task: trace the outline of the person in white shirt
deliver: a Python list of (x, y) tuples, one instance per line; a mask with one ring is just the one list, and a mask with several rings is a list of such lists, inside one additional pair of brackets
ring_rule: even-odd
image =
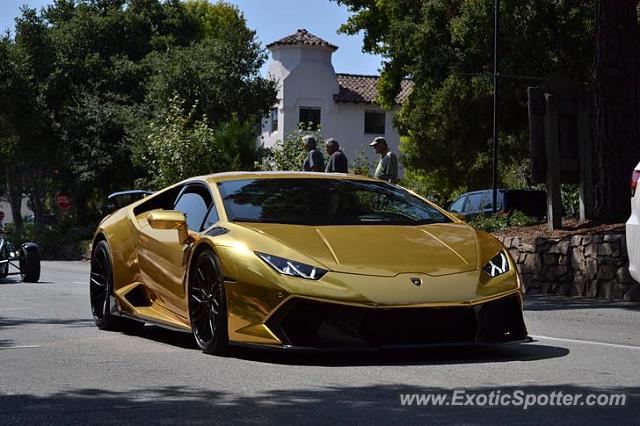
[(398, 179), (398, 165), (397, 156), (389, 150), (386, 140), (382, 137), (376, 137), (369, 145), (375, 149), (376, 153), (380, 155), (380, 159), (375, 170), (374, 175), (375, 178), (387, 181), (391, 183), (396, 183)]

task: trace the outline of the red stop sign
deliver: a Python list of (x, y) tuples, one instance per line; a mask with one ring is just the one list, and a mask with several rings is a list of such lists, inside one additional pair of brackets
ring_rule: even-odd
[(56, 196), (56, 200), (58, 207), (62, 210), (66, 210), (70, 208), (71, 206), (71, 199), (68, 195), (60, 194)]

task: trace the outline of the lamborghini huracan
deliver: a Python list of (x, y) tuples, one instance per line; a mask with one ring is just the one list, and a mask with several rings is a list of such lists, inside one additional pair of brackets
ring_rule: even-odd
[(150, 195), (110, 214), (99, 224), (93, 243), (90, 283), (90, 301), (96, 325), (105, 330), (132, 330), (148, 323), (192, 333), (198, 346), (206, 353), (223, 353), (231, 344), (282, 349), (323, 350), (521, 342), (529, 340), (522, 313), (523, 289), (513, 261), (504, 246), (489, 234), (477, 230), (446, 211), (402, 187), (371, 178), (342, 174), (271, 172), (234, 172), (191, 178)]

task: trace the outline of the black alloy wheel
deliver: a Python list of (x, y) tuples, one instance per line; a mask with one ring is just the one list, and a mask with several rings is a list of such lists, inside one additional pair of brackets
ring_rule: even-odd
[(208, 249), (199, 253), (191, 269), (189, 284), (189, 312), (192, 331), (197, 344), (206, 354), (221, 354), (226, 351), (228, 343), (226, 302), (223, 279), (219, 262), (214, 253)]
[(113, 286), (113, 276), (108, 244), (104, 240), (97, 243), (92, 253), (90, 279), (90, 299), (92, 312), (95, 323), (101, 330), (134, 332), (140, 329), (145, 323), (112, 315), (111, 309)]

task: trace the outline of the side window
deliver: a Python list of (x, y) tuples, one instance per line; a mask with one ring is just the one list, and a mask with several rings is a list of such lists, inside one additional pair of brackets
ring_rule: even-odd
[(206, 219), (202, 227), (203, 230), (208, 228), (214, 225), (218, 222), (219, 219), (216, 207), (213, 203), (210, 207), (210, 209)]
[(463, 210), (464, 204), (467, 197), (463, 196), (464, 197), (460, 197), (452, 203), (449, 209), (449, 211), (457, 213), (461, 213)]
[(468, 201), (465, 210), (466, 213), (474, 213), (479, 211), (484, 198), (484, 192), (475, 193), (468, 196)]
[(493, 193), (492, 191), (488, 191), (484, 193), (484, 196), (481, 207), (482, 210), (492, 210), (493, 208)]
[(182, 212), (186, 218), (187, 227), (191, 230), (199, 232), (212, 202), (211, 197), (207, 189), (199, 185), (193, 185), (186, 188), (176, 201), (174, 208), (174, 210)]
[(137, 216), (145, 212), (157, 209), (172, 210), (175, 204), (176, 197), (181, 193), (183, 186), (181, 185), (151, 195), (142, 203), (137, 206), (134, 210), (134, 214)]

